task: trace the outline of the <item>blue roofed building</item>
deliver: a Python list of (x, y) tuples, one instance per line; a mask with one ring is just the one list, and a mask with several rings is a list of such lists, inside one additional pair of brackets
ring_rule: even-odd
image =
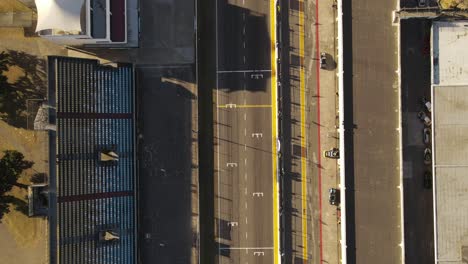
[(48, 99), (49, 121), (53, 127), (50, 131), (50, 152), (49, 209), (50, 263), (78, 263), (136, 263), (137, 248), (136, 189), (135, 99), (134, 70), (132, 64), (102, 65), (95, 60), (61, 57), (48, 57), (48, 80), (49, 84)]

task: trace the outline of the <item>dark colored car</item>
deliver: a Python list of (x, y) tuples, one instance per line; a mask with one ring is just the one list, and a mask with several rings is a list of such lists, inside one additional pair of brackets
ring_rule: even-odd
[(430, 126), (432, 123), (430, 118), (429, 118), (424, 111), (419, 111), (417, 115), (420, 120), (423, 121), (426, 126)]
[(429, 112), (433, 111), (432, 110), (432, 105), (430, 101), (425, 98), (427, 97), (422, 97), (421, 101), (423, 105), (423, 106), (425, 109), (426, 110)]
[(338, 205), (340, 202), (340, 193), (339, 189), (334, 188), (330, 188), (329, 191), (329, 201), (330, 205)]
[(424, 151), (424, 162), (427, 166), (428, 165), (432, 163), (432, 152), (430, 148), (426, 148)]
[(423, 141), (425, 145), (429, 145), (431, 142), (431, 129), (429, 128), (424, 128), (423, 131)]
[(339, 159), (340, 155), (339, 157), (339, 149), (337, 148), (332, 148), (334, 149), (324, 151), (323, 153), (324, 157), (329, 158), (335, 159)]
[(321, 69), (325, 69), (327, 68), (326, 53), (322, 52), (320, 54), (320, 67)]
[(429, 189), (433, 188), (432, 187), (432, 173), (430, 171), (426, 171), (424, 174), (424, 188)]

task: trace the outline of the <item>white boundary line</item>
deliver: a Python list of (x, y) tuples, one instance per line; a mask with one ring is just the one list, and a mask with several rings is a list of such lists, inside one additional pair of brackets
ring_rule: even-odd
[[(403, 157), (403, 137), (402, 135), (403, 131), (402, 127), (403, 127), (402, 109), (401, 74), (401, 32), (400, 21), (399, 19), (395, 26), (397, 27), (397, 61), (398, 87), (398, 105), (400, 113), (398, 116), (398, 125), (399, 147), (399, 176), (400, 180), (399, 184), (400, 198), (400, 218), (401, 240), (400, 244), (401, 250), (401, 264), (405, 263), (405, 245), (404, 222), (404, 184), (403, 180), (404, 174), (403, 166), (404, 168)], [(397, 10), (400, 10), (400, 2), (401, 1), (397, 0)]]
[(239, 250), (272, 250), (275, 248), (273, 247), (221, 247), (223, 248), (219, 248), (222, 249)]
[[(218, 37), (218, 3), (219, 2), (215, 1), (215, 35), (216, 45), (215, 49), (216, 57), (216, 74), (229, 73), (237, 73), (260, 72), (270, 72), (273, 70), (243, 70), (223, 71), (219, 71), (218, 58), (218, 46), (219, 42)], [(220, 189), (220, 155), (219, 151), (220, 147), (219, 124), (216, 125), (217, 135), (217, 181), (218, 179), (217, 188), (218, 193)], [(274, 247), (258, 247), (254, 248), (244, 247), (238, 247), (224, 248), (218, 247), (218, 263), (221, 263), (221, 249), (258, 250), (274, 250)], [(216, 75), (216, 122), (219, 123), (219, 81)], [(221, 207), (220, 203), (220, 199), (216, 199), (218, 200), (218, 212), (217, 216), (218, 226), (218, 237), (221, 232), (221, 226), (219, 225), (219, 221), (221, 217), (220, 209)], [(274, 30), (275, 38), (277, 38), (276, 33), (276, 2), (275, 4), (275, 14), (269, 14), (275, 16), (275, 21)], [(278, 54), (276, 46), (275, 51), (275, 63), (276, 63)], [(281, 259), (280, 252), (277, 252), (278, 256), (279, 264), (281, 264)], [(277, 183), (279, 180), (279, 172), (277, 169)], [(278, 124), (275, 128), (278, 136)], [(277, 90), (277, 86), (275, 82), (274, 87)], [(279, 201), (275, 201), (278, 203), (279, 207)]]
[[(270, 65), (270, 69), (275, 69), (275, 72), (273, 88), (276, 91), (270, 91), (276, 95), (274, 99), (277, 102), (271, 102), (271, 105), (276, 105), (275, 118), (276, 119), (275, 134), (276, 138), (273, 140), (278, 141), (279, 132), (278, 111), (279, 107), (278, 100), (278, 70), (278, 45), (275, 44), (278, 42), (277, 16), (278, 12), (277, 8), (280, 0), (269, 0), (273, 1), (274, 9), (273, 7), (274, 13), (269, 16), (274, 16), (273, 23), (274, 23), (273, 28), (274, 32), (270, 33), (275, 35), (274, 36), (275, 57), (274, 61), (275, 65)], [(272, 182), (276, 185), (277, 194), (276, 201), (272, 201), (277, 205), (273, 208), (278, 210), (277, 215), (276, 221), (278, 225), (276, 230), (273, 231), (278, 233), (276, 244), (278, 245), (277, 253), (278, 264), (282, 264), (281, 251), (281, 217), (279, 213), (280, 205), (280, 186), (281, 178), (279, 166), (280, 166), (279, 154), (279, 150), (276, 148), (276, 182)], [(277, 143), (272, 147), (278, 148)], [(273, 228), (274, 224), (275, 220), (273, 220)], [(273, 262), (275, 259), (273, 256)], [(272, 79), (270, 76), (270, 81)], [(273, 238), (275, 237), (273, 233)]]
[(339, 105), (339, 142), (340, 156), (339, 160), (340, 170), (340, 178), (341, 200), (341, 215), (340, 213), (341, 221), (341, 264), (347, 264), (347, 243), (346, 224), (347, 226), (346, 217), (346, 197), (345, 164), (345, 143), (344, 136), (345, 138), (344, 121), (344, 99), (343, 92), (344, 94), (343, 65), (343, 18), (342, 20), (343, 13), (342, 6), (343, 0), (337, 0), (338, 40), (338, 71)]
[[(195, 0), (194, 7), (195, 15), (194, 19), (195, 39), (195, 75), (197, 91), (199, 88), (199, 81), (198, 74), (199, 76), (198, 59), (199, 55), (198, 54), (198, 0)], [(197, 242), (198, 260), (197, 264), (201, 264), (201, 249), (200, 242), (201, 244), (200, 238), (201, 234), (200, 233), (200, 182), (199, 178), (200, 176), (200, 172), (198, 169), (197, 174), (198, 179), (197, 186), (197, 208), (198, 215), (197, 218)], [(197, 152), (197, 161), (199, 165), (200, 163), (199, 156), (199, 152)], [(199, 134), (197, 134), (197, 138), (199, 141)], [(199, 114), (197, 111), (197, 121)], [(198, 108), (199, 101), (198, 99), (197, 104)], [(197, 130), (199, 131), (199, 126), (197, 126)], [(197, 145), (198, 150), (201, 148)], [(198, 91), (197, 94), (198, 96)]]
[(435, 121), (434, 119), (437, 106), (434, 99), (434, 90), (435, 86), (434, 81), (435, 71), (436, 69), (433, 64), (434, 55), (434, 40), (435, 36), (434, 30), (439, 30), (437, 24), (432, 23), (430, 33), (431, 33), (430, 44), (431, 78), (430, 76), (431, 86), (430, 90), (431, 94), (431, 98), (430, 99), (432, 103), (431, 120), (433, 120), (431, 126), (431, 136), (432, 158), (432, 180), (433, 212), (433, 222), (434, 254), (434, 259), (435, 263), (439, 262), (438, 254), (439, 248), (438, 238), (437, 213), (438, 208), (437, 205), (437, 190), (435, 172), (436, 174), (435, 145), (435, 133), (438, 131), (435, 131)]
[[(220, 191), (220, 173), (221, 173), (219, 164), (220, 160), (220, 153), (219, 155), (220, 147), (219, 122), (219, 111), (218, 106), (219, 99), (218, 80), (218, 76), (216, 76), (216, 114), (217, 146), (216, 145), (217, 151), (217, 191), (215, 195)], [(218, 38), (218, 2), (219, 1), (215, 0), (215, 40), (216, 38), (215, 51), (216, 55), (215, 57), (216, 61), (215, 63), (216, 67), (216, 71), (218, 71), (218, 43), (219, 45)], [(218, 241), (221, 233), (221, 227), (219, 223), (221, 216), (220, 207), (221, 209), (220, 201), (217, 197), (218, 203), (218, 215), (217, 219), (218, 231), (217, 237), (218, 235)], [(218, 248), (218, 263), (221, 263), (221, 250), (222, 249)]]
[(259, 72), (271, 72), (271, 68), (269, 71), (268, 69), (258, 70), (250, 69), (252, 70), (226, 70), (218, 71), (217, 69), (217, 73), (245, 73), (254, 72), (252, 73)]

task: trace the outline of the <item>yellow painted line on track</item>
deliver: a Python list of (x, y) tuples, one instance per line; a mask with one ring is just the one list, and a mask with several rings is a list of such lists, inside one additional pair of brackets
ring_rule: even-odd
[(300, 124), (301, 143), (300, 143), (302, 151), (301, 160), (301, 172), (302, 206), (302, 233), (303, 255), (302, 257), (305, 264), (308, 260), (308, 239), (307, 220), (308, 216), (307, 211), (307, 152), (306, 137), (307, 137), (305, 125), (306, 120), (305, 113), (306, 103), (305, 96), (305, 80), (304, 57), (304, 1), (299, 1), (299, 46), (300, 66), (300, 113), (301, 117)]
[(270, 108), (273, 106), (271, 105), (244, 105), (230, 104), (227, 104), (223, 105), (219, 105), (216, 107), (221, 108), (233, 108), (231, 109), (240, 108)]
[(271, 113), (272, 129), (272, 163), (273, 197), (273, 253), (274, 264), (278, 264), (279, 260), (279, 212), (278, 188), (279, 182), (277, 171), (277, 161), (278, 157), (277, 152), (277, 91), (276, 68), (276, 9), (275, 0), (270, 0), (270, 35), (271, 65), (271, 99), (272, 109)]

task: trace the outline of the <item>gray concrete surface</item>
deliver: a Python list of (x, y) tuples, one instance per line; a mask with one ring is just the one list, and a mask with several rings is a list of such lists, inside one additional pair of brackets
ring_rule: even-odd
[(217, 1), (217, 88), (215, 92), (215, 171), (215, 214), (216, 222), (215, 233), (218, 250), (217, 263), (273, 263), (274, 252), (273, 204), (272, 138), (271, 109), (270, 57), (269, 18), (270, 2), (239, 2)]
[(193, 248), (197, 246), (197, 231), (192, 222), (192, 218), (197, 212), (197, 201), (192, 195), (197, 192), (196, 169), (197, 164), (193, 154), (193, 142), (197, 142), (196, 133), (197, 128), (191, 124), (196, 123), (197, 95), (195, 88), (193, 67), (184, 66), (170, 68), (137, 68), (138, 86), (138, 117), (139, 125), (138, 129), (139, 189), (139, 231), (140, 263), (162, 263), (173, 264), (191, 263)]
[(183, 64), (195, 62), (195, 30), (195, 1), (189, 0), (140, 0), (140, 17), (141, 21), (139, 49), (137, 50), (138, 64)]
[(424, 95), (428, 99), (430, 95), (430, 21), (421, 19), (401, 20), (401, 83), (403, 128), (402, 132), (403, 148), (403, 169), (405, 244), (405, 260), (407, 264), (426, 263), (434, 263), (434, 253), (433, 212), (432, 208), (433, 202), (432, 190), (425, 189), (423, 185), (424, 170), (430, 169), (423, 163), (423, 153), (425, 146), (423, 140), (423, 123), (417, 118), (417, 114), (422, 108), (421, 99)]
[(398, 129), (400, 112), (399, 107), (397, 27), (392, 26), (392, 11), (398, 4), (394, 1), (380, 2), (365, 0), (343, 2), (344, 60), (345, 135), (346, 161), (347, 239), (347, 251), (348, 263), (372, 263), (393, 264), (402, 262), (402, 225), (401, 221), (400, 180), (399, 141), (400, 133)]

